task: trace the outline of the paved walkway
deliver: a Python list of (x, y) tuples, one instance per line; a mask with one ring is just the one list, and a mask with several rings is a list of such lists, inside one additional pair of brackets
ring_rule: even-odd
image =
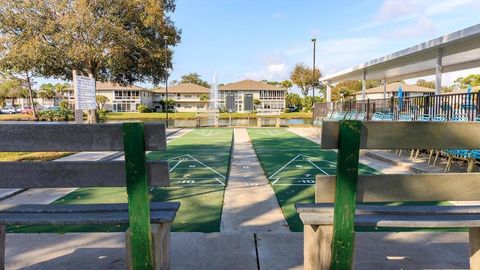
[[(236, 232), (230, 233), (222, 232), (220, 233), (172, 233), (171, 242), (171, 269), (220, 270), (253, 269), (270, 270), (303, 269), (303, 233), (259, 233), (255, 234)], [(49, 269), (61, 270), (106, 269), (125, 269), (125, 239), (123, 233), (82, 233), (46, 234), (7, 234), (6, 249), (6, 269), (42, 270)], [(469, 269), (468, 233), (356, 233), (355, 269), (365, 270), (380, 269)], [(17, 243), (29, 243), (20, 245)]]
[(237, 127), (234, 131), (234, 148), (231, 160), (229, 178), (224, 197), (221, 232), (249, 232), (253, 233), (264, 232), (289, 232), (288, 226), (279, 205), (274, 193), (262, 169), (255, 153), (246, 129)]

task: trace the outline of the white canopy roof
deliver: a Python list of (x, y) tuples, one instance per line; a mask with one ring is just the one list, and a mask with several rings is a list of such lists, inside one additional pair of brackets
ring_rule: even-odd
[(334, 84), (342, 81), (363, 79), (364, 72), (367, 80), (373, 79), (391, 81), (401, 80), (437, 74), (436, 73), (437, 58), (440, 51), (442, 72), (449, 72), (471, 68), (480, 67), (480, 24), (476, 25), (435, 39), (434, 39), (400, 51), (394, 53), (336, 73), (322, 77), (320, 81), (328, 82)]

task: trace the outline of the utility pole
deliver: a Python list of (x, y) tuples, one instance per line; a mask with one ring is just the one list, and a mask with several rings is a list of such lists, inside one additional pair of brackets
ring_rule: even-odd
[(312, 86), (313, 94), (312, 105), (312, 109), (314, 112), (315, 100), (315, 65), (316, 42), (316, 38), (312, 38), (313, 46), (313, 61), (312, 78)]

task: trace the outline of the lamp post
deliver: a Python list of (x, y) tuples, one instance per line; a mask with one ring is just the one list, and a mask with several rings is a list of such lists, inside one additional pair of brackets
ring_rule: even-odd
[(167, 40), (168, 36), (163, 36), (165, 44), (165, 84), (166, 96), (166, 100), (165, 105), (166, 103), (166, 128), (170, 127), (169, 126), (169, 107), (168, 84), (168, 47)]
[(315, 62), (316, 42), (316, 38), (312, 38), (311, 40), (313, 43), (313, 61), (312, 78), (312, 86), (313, 94), (312, 105), (312, 109), (314, 112), (315, 100)]

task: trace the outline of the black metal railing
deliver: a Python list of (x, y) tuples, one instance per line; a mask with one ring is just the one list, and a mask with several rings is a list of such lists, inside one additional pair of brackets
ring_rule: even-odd
[(409, 97), (394, 97), (383, 99), (352, 100), (341, 102), (315, 103), (314, 117), (325, 117), (329, 111), (354, 111), (367, 113), (367, 119), (370, 119), (375, 112), (392, 113), (398, 118), (399, 114), (406, 113), (410, 113), (414, 115), (414, 120), (421, 116), (427, 114), (432, 117), (438, 115), (444, 115), (448, 120), (457, 115), (466, 115), (470, 121), (474, 120), (480, 113), (480, 95), (478, 91), (473, 93), (449, 94), (437, 95), (432, 95)]

